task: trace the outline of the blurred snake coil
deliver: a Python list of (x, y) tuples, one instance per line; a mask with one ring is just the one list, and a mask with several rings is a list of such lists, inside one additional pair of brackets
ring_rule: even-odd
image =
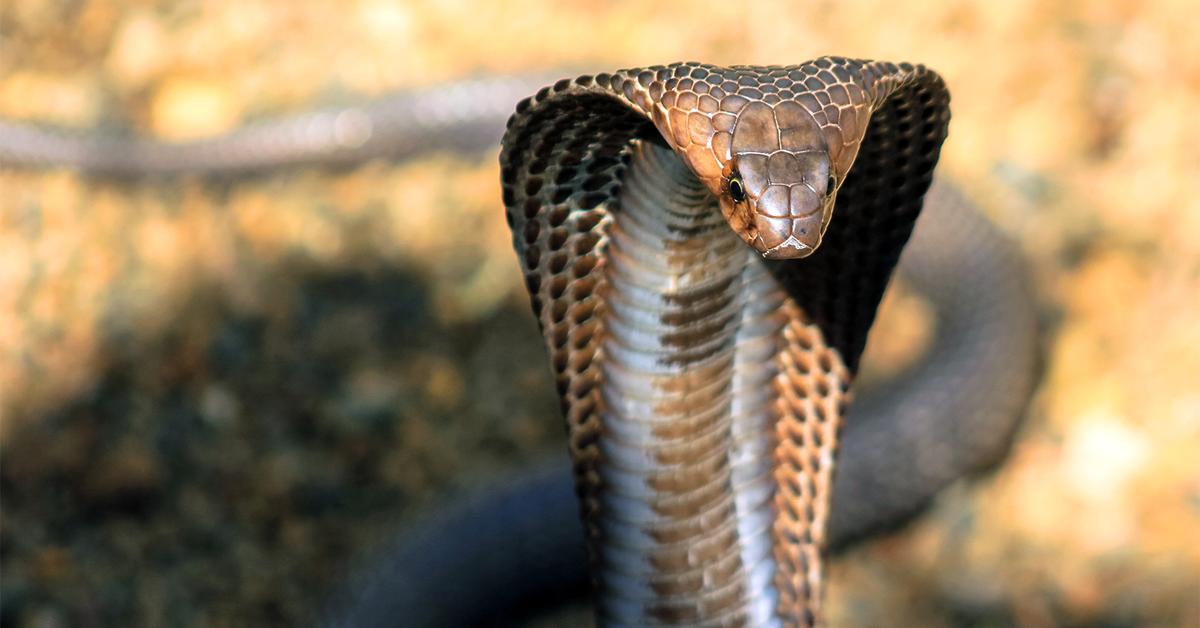
[[(340, 596), (325, 618), (328, 625), (476, 625), (590, 586), (600, 625), (821, 625), (822, 563), (827, 554), (905, 521), (955, 479), (997, 463), (1008, 448), (1034, 384), (1036, 325), (1027, 274), (1017, 249), (934, 171), (950, 122), (948, 91), (938, 74), (922, 66), (827, 57), (792, 66), (732, 66), (680, 63), (560, 79), (518, 103), (503, 135), (500, 165), (507, 219), (535, 316), (544, 336), (567, 425), (570, 471), (558, 463), (481, 493), (413, 528)], [(213, 139), (184, 143), (76, 134), (0, 120), (0, 167), (69, 167), (100, 177), (234, 176), (291, 166), (352, 164), (375, 158), (406, 159), (432, 147), (465, 151), (495, 145), (514, 102), (551, 80), (541, 75), (481, 79), (403, 93), (360, 107), (322, 110), (256, 124)], [(869, 390), (850, 386), (881, 298), (895, 271), (934, 305), (937, 332), (927, 351), (907, 371)]]

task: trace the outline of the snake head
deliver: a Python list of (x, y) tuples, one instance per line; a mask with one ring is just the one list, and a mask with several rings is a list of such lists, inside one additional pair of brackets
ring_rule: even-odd
[(738, 235), (767, 259), (794, 259), (806, 257), (817, 249), (832, 216), (837, 185), (824, 135), (809, 113), (794, 103), (782, 102), (773, 107), (761, 102), (751, 102), (740, 111), (733, 131), (729, 158), (724, 165), (721, 178), (714, 187), (723, 215)]
[(872, 104), (866, 92), (847, 75), (842, 78), (817, 66), (808, 69), (743, 66), (725, 67), (684, 65), (644, 72), (624, 86), (634, 102), (649, 115), (662, 136), (716, 199), (729, 226), (749, 245), (768, 259), (793, 259), (807, 257), (818, 248), (834, 211), (836, 192), (856, 158)]

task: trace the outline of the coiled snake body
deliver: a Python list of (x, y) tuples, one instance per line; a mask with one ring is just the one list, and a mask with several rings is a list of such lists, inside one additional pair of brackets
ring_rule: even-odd
[[(1016, 251), (951, 190), (936, 185), (924, 203), (949, 120), (948, 94), (939, 76), (923, 67), (829, 57), (789, 67), (721, 67), (684, 63), (562, 80), (522, 102), (509, 122), (501, 157), (504, 203), (535, 314), (545, 337), (567, 423), (571, 462), (601, 623), (616, 625), (811, 625), (821, 622), (822, 554), (912, 513), (952, 479), (996, 460), (1007, 445), (1032, 384), (1034, 316)], [(61, 163), (109, 174), (192, 171), (229, 172), (307, 161), (343, 161), (410, 152), (424, 123), (403, 124), (431, 101), (453, 111), (428, 132), (447, 134), (456, 147), (487, 130), (496, 108), (486, 96), (465, 110), (430, 93), (382, 106), (325, 113), (308, 121), (308, 135), (282, 124), (182, 148), (124, 140), (101, 144), (0, 122), (0, 163), (22, 166)], [(476, 519), (419, 531), (331, 623), (367, 625), (389, 616), (423, 624), (464, 622), (462, 595), (489, 596), (485, 575), (554, 563), (506, 553), (505, 527), (522, 517), (521, 539), (572, 548), (578, 533), (540, 529), (571, 509), (560, 483), (542, 478), (521, 490), (492, 495), (458, 514)], [(851, 385), (878, 303), (925, 203), (926, 208), (903, 264), (911, 281), (934, 301), (939, 315), (937, 339), (922, 361), (876, 394), (863, 394), (846, 420)], [(469, 570), (478, 562), (481, 576), (422, 564), (434, 557)], [(510, 506), (517, 503), (543, 510), (533, 521)], [(440, 538), (439, 531), (468, 529), (476, 538)], [(553, 567), (582, 574), (581, 560)]]

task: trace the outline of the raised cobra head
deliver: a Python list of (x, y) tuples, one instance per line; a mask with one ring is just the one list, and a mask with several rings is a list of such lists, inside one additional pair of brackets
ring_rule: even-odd
[[(733, 230), (748, 244), (768, 259), (794, 259), (806, 257), (817, 249), (832, 216), (839, 177), (833, 165), (828, 144), (812, 114), (793, 101), (781, 102), (773, 106), (757, 101), (747, 104), (730, 117), (718, 114), (708, 121), (703, 115), (689, 116), (689, 127), (700, 128), (703, 135), (710, 137), (710, 154), (692, 165), (710, 191), (717, 197), (723, 215)], [(740, 97), (733, 96), (733, 102), (738, 104)]]
[(863, 127), (857, 120), (866, 114), (864, 96), (858, 85), (832, 83), (810, 93), (786, 75), (751, 84), (735, 83), (734, 90), (714, 90), (707, 76), (693, 76), (667, 83), (659, 95), (651, 85), (651, 115), (659, 130), (719, 201), (722, 214), (739, 237), (768, 259), (798, 259), (812, 254), (820, 244), (833, 213), (837, 189), (852, 164), (862, 138)]
[(948, 95), (939, 77), (921, 67), (829, 57), (794, 66), (718, 66), (694, 63), (638, 68), (560, 81), (522, 102), (509, 123), (500, 160), (507, 219), (557, 380), (592, 564), (600, 625), (818, 625), (821, 617), (822, 561), (841, 423), (852, 375), (884, 288), (922, 205), (948, 124)]
[(774, 107), (754, 102), (742, 110), (732, 136), (731, 157), (723, 169), (725, 193), (718, 196), (723, 214), (738, 234), (765, 257), (771, 259), (804, 258), (817, 248), (832, 216), (838, 180), (833, 171), (826, 142), (811, 114), (792, 102), (783, 102)]

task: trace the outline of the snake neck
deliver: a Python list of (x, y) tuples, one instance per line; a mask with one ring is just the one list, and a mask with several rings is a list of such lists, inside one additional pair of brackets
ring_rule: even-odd
[(827, 486), (836, 434), (832, 420), (812, 470), (806, 458), (800, 471), (780, 459), (780, 425), (788, 423), (789, 367), (777, 357), (787, 354), (787, 336), (799, 313), (754, 253), (729, 229), (710, 194), (673, 152), (652, 142), (636, 144), (609, 233), (605, 278), (607, 306), (602, 315), (599, 458), (595, 468), (601, 488), (590, 524), (600, 620), (605, 624), (782, 625), (787, 617), (804, 624), (816, 623), (819, 609), (821, 573), (819, 548), (828, 495)]

